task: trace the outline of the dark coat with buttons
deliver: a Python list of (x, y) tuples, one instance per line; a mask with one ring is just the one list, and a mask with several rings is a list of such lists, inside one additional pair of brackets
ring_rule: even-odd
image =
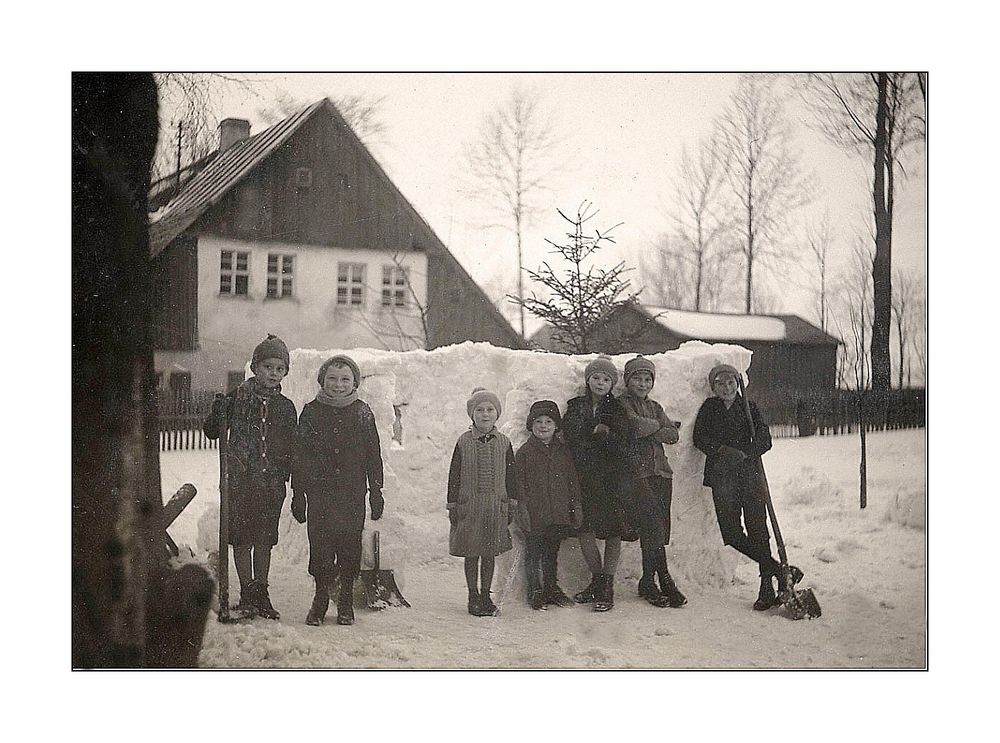
[(712, 397), (705, 400), (698, 412), (693, 432), (693, 444), (706, 455), (703, 484), (709, 487), (728, 476), (734, 476), (744, 459), (731, 450), (736, 450), (751, 458), (755, 458), (772, 449), (772, 442), (768, 426), (754, 402), (750, 401), (749, 405), (753, 422), (748, 421), (742, 396), (737, 394), (735, 401), (728, 409), (720, 398)]
[(580, 492), (579, 481), (571, 451), (557, 436), (547, 445), (533, 435), (515, 453), (515, 470), (517, 482), (516, 495), (520, 508), (526, 509), (528, 516), (528, 530), (532, 531), (551, 526), (566, 526), (571, 523), (570, 512), (580, 508)]
[(307, 500), (307, 521), (311, 540), (327, 531), (334, 533), (360, 532), (363, 528), (366, 514), (365, 503), (366, 492), (381, 495), (383, 484), (383, 467), (379, 437), (373, 412), (365, 402), (357, 400), (342, 409), (313, 400), (304, 406), (295, 434), (295, 450), (292, 469), (292, 488), (297, 493), (304, 493)]
[(269, 391), (254, 377), (240, 385), (226, 396), (224, 406), (215, 406), (202, 427), (208, 439), (218, 439), (229, 428), (227, 468), (229, 508), (229, 542), (234, 545), (273, 545), (277, 543), (277, 526), (291, 468), (293, 442), (296, 423), (296, 410), (294, 404), (280, 392), (280, 387)]

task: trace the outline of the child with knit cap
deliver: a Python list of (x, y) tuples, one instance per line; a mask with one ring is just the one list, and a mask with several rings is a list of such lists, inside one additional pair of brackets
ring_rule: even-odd
[[(663, 444), (672, 445), (679, 440), (677, 425), (667, 417), (661, 405), (648, 396), (655, 383), (656, 368), (652, 361), (640, 355), (626, 363), (624, 370), (625, 390), (619, 398), (628, 412), (630, 425), (626, 456), (628, 476), (625, 488), (629, 501), (633, 503), (640, 541), (643, 571), (637, 593), (654, 606), (678, 608), (686, 603), (686, 599), (676, 586), (667, 568), (665, 545), (669, 543), (672, 490), (672, 470), (663, 449)], [(654, 582), (658, 576), (659, 588)]]
[(203, 426), (204, 434), (211, 439), (218, 439), (228, 431), (228, 455), (229, 539), (240, 584), (240, 601), (234, 609), (246, 616), (260, 615), (277, 621), (280, 616), (269, 598), (268, 584), (271, 550), (278, 540), (278, 523), (290, 473), (296, 410), (291, 400), (281, 394), (281, 381), (287, 375), (290, 361), (287, 347), (281, 339), (271, 334), (252, 351), (251, 371), (255, 374), (224, 397), (219, 396)]
[(557, 558), (562, 540), (582, 525), (582, 514), (579, 503), (580, 495), (578, 479), (570, 450), (555, 434), (562, 422), (557, 404), (549, 399), (532, 403), (527, 418), (527, 428), (531, 435), (515, 454), (515, 469), (517, 480), (517, 520), (526, 540), (526, 571), (532, 609), (544, 609), (547, 604), (564, 607), (574, 605), (557, 584)]
[[(770, 450), (772, 443), (768, 427), (755, 403), (749, 400), (746, 406), (739, 392), (739, 371), (730, 364), (718, 364), (709, 371), (708, 381), (714, 395), (704, 401), (697, 415), (693, 432), (693, 444), (706, 455), (703, 484), (711, 488), (717, 518), (724, 544), (731, 546), (759, 564), (760, 586), (758, 597), (753, 606), (754, 610), (764, 611), (780, 604), (771, 578), (777, 579), (780, 590), (782, 582), (780, 563), (771, 555), (765, 498), (761, 484), (761, 455)], [(804, 575), (798, 567), (790, 566), (793, 583), (798, 583)]]
[(306, 521), (310, 553), (308, 571), (315, 581), (315, 595), (305, 623), (316, 627), (323, 623), (329, 605), (331, 584), (339, 576), (339, 593), (337, 599), (337, 624), (354, 624), (353, 587), (360, 570), (362, 533), (366, 517), (365, 498), (367, 493), (373, 522), (380, 519), (384, 510), (383, 475), (380, 441), (373, 412), (357, 395), (362, 377), (358, 365), (349, 356), (337, 355), (324, 362), (316, 375), (320, 388), (314, 400), (304, 406), (296, 431), (292, 479), (292, 514), (300, 524)]
[[(593, 575), (590, 585), (572, 597), (578, 603), (594, 603), (594, 611), (606, 611), (613, 608), (613, 586), (625, 523), (619, 493), (625, 473), (625, 447), (629, 430), (628, 415), (622, 403), (611, 393), (620, 376), (611, 359), (601, 355), (585, 367), (586, 394), (569, 400), (563, 422), (563, 435), (571, 450), (580, 480), (583, 521), (578, 537), (584, 558)], [(603, 559), (596, 539), (605, 540)]]
[(508, 527), (513, 515), (511, 499), (517, 495), (513, 452), (510, 440), (496, 429), (495, 424), (502, 411), (499, 397), (483, 388), (476, 388), (467, 402), (467, 412), (472, 422), (470, 428), (458, 438), (449, 469), (447, 496), (447, 506), (450, 523), (449, 548), (450, 555), (463, 557), (468, 593), (468, 612), (475, 616), (496, 616), (500, 611), (490, 598), (496, 556), (511, 549), (512, 543)]

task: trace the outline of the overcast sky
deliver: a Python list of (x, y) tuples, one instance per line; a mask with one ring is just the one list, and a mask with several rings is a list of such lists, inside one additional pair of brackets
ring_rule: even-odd
[[(566, 141), (572, 164), (546, 197), (545, 217), (525, 234), (525, 266), (536, 267), (549, 248), (542, 238), (562, 238), (563, 226), (554, 209), (573, 210), (586, 198), (601, 212), (592, 224), (599, 227), (618, 223), (615, 251), (633, 267), (658, 235), (672, 227), (668, 216), (681, 146), (694, 146), (724, 106), (738, 76), (729, 74), (559, 74), (253, 74), (254, 94), (236, 90), (218, 100), (218, 116), (250, 119), (254, 133), (264, 126), (258, 114), (281, 91), (306, 102), (353, 93), (384, 98), (380, 114), (388, 129), (370, 148), (396, 184), (479, 283), (493, 290), (515, 287), (515, 242), (510, 233), (482, 228), (483, 212), (457, 187), (464, 167), (463, 146), (475, 140), (482, 116), (504, 102), (516, 85), (536, 92)], [(828, 209), (837, 237), (834, 262), (840, 265), (870, 218), (869, 165), (862, 157), (844, 152), (807, 127), (809, 112), (793, 97), (788, 105), (803, 163), (814, 171), (819, 187), (812, 205), (799, 211), (793, 222), (791, 240), (802, 234), (805, 222)], [(907, 179), (898, 183), (892, 264), (926, 274), (926, 171), (922, 148), (907, 164)], [(767, 290), (777, 298), (779, 309), (816, 320), (808, 291), (787, 284), (772, 285)]]

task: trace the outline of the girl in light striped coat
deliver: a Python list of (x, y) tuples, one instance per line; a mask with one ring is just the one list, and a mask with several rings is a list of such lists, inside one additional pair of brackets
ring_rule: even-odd
[(451, 555), (465, 557), (465, 573), (468, 590), (468, 612), (475, 616), (495, 616), (500, 611), (490, 598), (496, 556), (510, 550), (512, 545), (508, 526), (514, 514), (510, 499), (516, 492), (516, 480), (514, 472), (514, 456), (510, 440), (496, 429), (495, 424), (501, 413), (501, 405), (496, 395), (482, 388), (476, 388), (467, 403), (467, 411), (472, 421), (471, 428), (460, 436), (455, 447), (449, 472), (447, 506), (450, 521), (449, 550)]

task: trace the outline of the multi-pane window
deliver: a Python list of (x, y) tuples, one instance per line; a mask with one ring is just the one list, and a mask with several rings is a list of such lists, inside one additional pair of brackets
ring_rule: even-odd
[(249, 252), (222, 250), (220, 262), (220, 294), (243, 295), (248, 295), (249, 269)]
[(382, 296), (381, 305), (387, 307), (403, 307), (407, 306), (408, 289), (406, 272), (404, 268), (394, 265), (385, 265), (382, 271)]
[(365, 264), (357, 263), (338, 263), (337, 295), (336, 304), (343, 306), (363, 306), (364, 299)]
[(267, 261), (267, 298), (291, 297), (293, 293), (293, 278), (294, 256), (281, 254), (268, 254)]

